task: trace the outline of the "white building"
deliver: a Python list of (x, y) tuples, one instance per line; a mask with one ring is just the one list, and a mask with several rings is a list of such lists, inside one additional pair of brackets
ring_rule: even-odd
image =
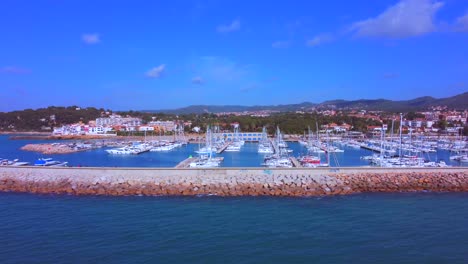
[(138, 129), (138, 131), (153, 131), (155, 130), (153, 126), (139, 126)]
[(161, 128), (165, 131), (174, 131), (176, 126), (176, 123), (173, 121), (152, 121), (147, 124), (149, 126), (151, 126)]
[(104, 133), (104, 128), (101, 126), (98, 126), (94, 127), (88, 127), (87, 134), (104, 134), (105, 132)]
[(114, 126), (119, 125), (136, 126), (140, 126), (141, 124), (141, 120), (140, 118), (132, 117), (122, 117), (119, 115), (110, 115), (109, 117), (105, 117), (97, 118), (96, 121), (96, 126)]

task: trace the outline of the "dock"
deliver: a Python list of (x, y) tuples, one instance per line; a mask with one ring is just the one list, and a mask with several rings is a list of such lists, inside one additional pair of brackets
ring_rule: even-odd
[(313, 146), (320, 149), (326, 153), (328, 152), (327, 148), (326, 148), (319, 144), (313, 144)]
[(361, 144), (360, 147), (364, 149), (373, 151), (378, 153), (382, 152), (381, 151), (380, 147), (368, 146), (364, 144)]
[(279, 153), (278, 147), (273, 141), (273, 139), (269, 139), (270, 141), (270, 143), (273, 148), (275, 154), (278, 153)]
[(219, 154), (223, 152), (224, 152), (225, 149), (231, 144), (230, 142), (226, 142), (221, 148), (216, 151), (217, 154)]
[(190, 157), (182, 161), (177, 165), (176, 164), (175, 168), (188, 168), (190, 164), (190, 163), (194, 162), (199, 158), (194, 157)]
[(294, 167), (298, 168), (302, 168), (302, 166), (298, 160), (296, 160), (298, 159), (294, 157), (290, 157), (290, 161), (292, 162), (293, 166)]

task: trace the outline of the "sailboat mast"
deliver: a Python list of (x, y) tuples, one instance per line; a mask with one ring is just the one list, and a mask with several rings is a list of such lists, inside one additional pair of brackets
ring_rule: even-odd
[(394, 128), (394, 121), (395, 121), (393, 117), (392, 121), (391, 136), (391, 140), (390, 140), (392, 143), (390, 144), (393, 144), (393, 138)]
[(382, 124), (381, 135), (381, 139), (380, 154), (380, 165), (382, 168), (383, 164), (383, 151), (384, 153), (383, 147), (384, 131), (384, 127)]
[(400, 113), (400, 120), (399, 137), (399, 158), (401, 161), (402, 149), (402, 127), (403, 115), (404, 114)]

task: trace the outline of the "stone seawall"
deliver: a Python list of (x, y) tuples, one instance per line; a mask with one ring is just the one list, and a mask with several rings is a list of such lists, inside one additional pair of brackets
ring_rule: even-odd
[(323, 169), (279, 169), (243, 168), (191, 169), (93, 168), (0, 167), (0, 191), (9, 192), (52, 193), (82, 195), (108, 195), (112, 196), (127, 195), (208, 195), (231, 196), (256, 196), (260, 195), (281, 196), (304, 196), (341, 195), (365, 192), (415, 192), (422, 191), (445, 192), (468, 192), (468, 168), (404, 169), (358, 168)]

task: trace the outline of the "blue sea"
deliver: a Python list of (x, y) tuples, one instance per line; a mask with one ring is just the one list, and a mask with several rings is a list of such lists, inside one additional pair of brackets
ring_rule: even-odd
[(362, 194), (338, 197), (308, 198), (243, 197), (239, 198), (212, 197), (114, 197), (18, 194), (14, 193), (0, 193), (0, 263), (6, 264), (13, 263), (373, 263), (468, 263), (468, 193), (441, 193)]
[[(148, 152), (137, 155), (110, 155), (105, 150), (109, 148), (104, 148), (68, 154), (45, 155), (38, 153), (19, 150), (21, 147), (29, 143), (78, 142), (76, 141), (25, 140), (10, 140), (8, 135), (0, 135), (0, 158), (13, 159), (18, 159), (32, 163), (39, 158), (51, 157), (57, 160), (69, 162), (69, 166), (106, 167), (173, 167), (188, 157), (198, 155), (194, 152), (199, 148), (199, 144), (192, 144), (167, 152)], [(225, 158), (221, 166), (226, 167), (260, 167), (264, 160), (264, 155), (257, 153), (258, 143), (246, 143), (242, 148), (240, 152), (225, 152), (217, 155)], [(345, 153), (339, 153), (331, 154), (330, 159), (331, 165), (335, 167), (340, 166), (369, 166), (368, 162), (359, 157), (371, 155), (374, 153), (368, 150), (348, 148), (344, 147)], [(460, 166), (459, 162), (449, 160), (450, 155), (448, 151), (440, 150), (436, 153), (424, 154), (424, 158), (434, 161), (441, 160), (445, 160), (447, 164), (454, 166)], [(292, 155), (296, 157), (307, 153), (307, 149), (299, 144), (294, 142), (289, 142), (288, 145), (293, 151)], [(321, 157), (324, 162), (326, 158), (322, 152)]]

